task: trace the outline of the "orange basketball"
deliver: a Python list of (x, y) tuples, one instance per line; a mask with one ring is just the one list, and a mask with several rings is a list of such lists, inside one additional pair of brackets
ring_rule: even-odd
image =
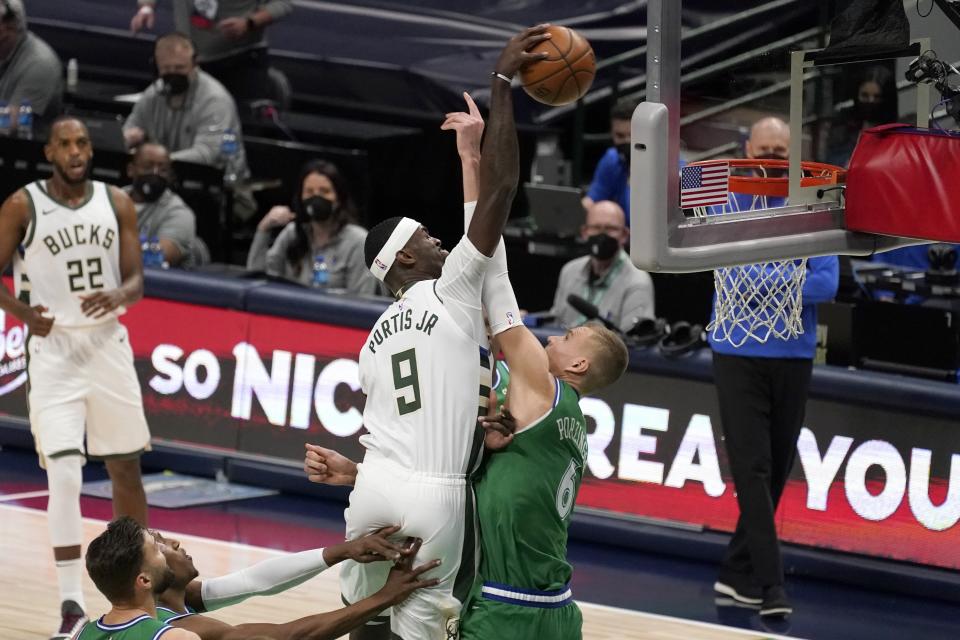
[(575, 101), (583, 96), (589, 89), (595, 76), (596, 64), (594, 53), (588, 41), (581, 35), (572, 29), (560, 26), (551, 26), (546, 30), (551, 34), (551, 38), (535, 46), (530, 52), (545, 52), (549, 54), (547, 58), (533, 63), (521, 70), (521, 79), (523, 88), (534, 100), (553, 106), (564, 105)]

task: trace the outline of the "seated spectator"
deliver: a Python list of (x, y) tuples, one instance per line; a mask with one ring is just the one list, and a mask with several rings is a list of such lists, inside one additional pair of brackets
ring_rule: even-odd
[(606, 200), (616, 202), (624, 212), (628, 227), (630, 206), (629, 185), (629, 161), (630, 155), (631, 121), (637, 102), (629, 98), (622, 98), (615, 103), (610, 114), (612, 146), (608, 148), (597, 165), (591, 183), (583, 200), (584, 208), (588, 210), (596, 202)]
[[(328, 287), (347, 290), (352, 293), (373, 295), (379, 292), (378, 283), (366, 267), (363, 251), (367, 230), (351, 222), (356, 216), (353, 202), (339, 168), (329, 162), (317, 160), (306, 164), (301, 172), (291, 207), (279, 206), (273, 207), (258, 225), (248, 258), (247, 268), (309, 284), (313, 281), (315, 257), (321, 253), (328, 268)], [(271, 230), (280, 227), (281, 231), (271, 245)]]
[(196, 234), (196, 222), (194, 213), (188, 206), (170, 187), (172, 174), (170, 157), (165, 147), (156, 143), (145, 143), (136, 148), (128, 165), (127, 172), (132, 184), (125, 188), (133, 200), (137, 211), (138, 230), (141, 236), (158, 239), (166, 261), (172, 267), (193, 268), (209, 262), (209, 253), (204, 243)]
[[(293, 11), (293, 0), (220, 0), (216, 2), (197, 2), (193, 0), (171, 0), (175, 29), (189, 35), (196, 48), (198, 61), (208, 73), (216, 78), (229, 90), (240, 105), (259, 99), (276, 98), (269, 75), (268, 44), (266, 34), (267, 27)], [(139, 9), (131, 21), (131, 29), (134, 33), (153, 28), (156, 0), (138, 0)]]
[(846, 167), (857, 143), (861, 131), (881, 124), (894, 123), (899, 119), (896, 83), (893, 73), (887, 67), (874, 65), (867, 68), (859, 78), (853, 98), (853, 106), (839, 113), (829, 132), (826, 161), (836, 165)]
[(158, 38), (155, 47), (155, 59), (159, 79), (146, 89), (123, 126), (126, 143), (131, 149), (148, 139), (166, 146), (172, 160), (223, 167), (225, 160), (220, 153), (225, 131), (232, 130), (237, 136), (238, 149), (235, 169), (239, 179), (246, 179), (249, 174), (242, 142), (239, 117), (233, 98), (220, 83), (196, 66), (194, 49), (189, 39), (182, 34), (175, 32)]
[(586, 240), (590, 248), (590, 254), (570, 261), (562, 268), (551, 313), (556, 323), (568, 327), (580, 325), (588, 319), (568, 304), (567, 299), (570, 294), (577, 295), (598, 306), (601, 316), (626, 331), (633, 327), (639, 319), (655, 318), (653, 282), (649, 274), (636, 268), (623, 248), (629, 236), (625, 223), (623, 210), (616, 202), (601, 201), (592, 204), (587, 211), (585, 223), (581, 229), (581, 237)]
[(10, 104), (12, 124), (16, 125), (18, 110), (24, 100), (29, 100), (35, 119), (35, 130), (43, 131), (61, 111), (62, 83), (62, 65), (56, 54), (48, 44), (27, 30), (27, 21), (22, 0), (4, 0), (0, 5), (0, 99)]

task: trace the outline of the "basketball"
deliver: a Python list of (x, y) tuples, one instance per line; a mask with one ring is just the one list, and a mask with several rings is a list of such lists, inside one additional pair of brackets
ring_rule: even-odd
[(589, 89), (593, 82), (596, 70), (596, 63), (594, 53), (588, 41), (575, 30), (560, 26), (552, 26), (547, 29), (552, 37), (531, 49), (531, 53), (545, 52), (549, 54), (547, 58), (533, 63), (521, 70), (521, 79), (524, 90), (536, 101), (553, 106), (558, 106), (571, 103), (582, 97)]

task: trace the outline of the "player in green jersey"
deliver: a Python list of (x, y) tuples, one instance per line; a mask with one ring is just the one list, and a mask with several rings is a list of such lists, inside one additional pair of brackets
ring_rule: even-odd
[(199, 640), (199, 636), (188, 630), (174, 628), (158, 620), (156, 616), (155, 595), (165, 590), (173, 578), (173, 574), (157, 541), (148, 531), (130, 517), (123, 517), (109, 523), (106, 531), (91, 542), (86, 553), (86, 565), (88, 573), (98, 589), (112, 604), (111, 610), (97, 620), (88, 622), (81, 630), (75, 640)]
[[(579, 397), (617, 381), (627, 366), (628, 354), (621, 339), (601, 326), (588, 324), (549, 338), (546, 348), (522, 325), (500, 333), (498, 338), (509, 367), (509, 392), (504, 414), (480, 420), (487, 431), (486, 445), (494, 450), (475, 485), (481, 536), (480, 576), (464, 607), (460, 631), (462, 640), (527, 640), (533, 638), (580, 639), (582, 620), (569, 587), (572, 568), (566, 560), (567, 529), (580, 482), (587, 452), (585, 421), (579, 406)], [(304, 467), (311, 482), (351, 485), (356, 473), (356, 464), (332, 450), (308, 444)], [(515, 423), (515, 433), (504, 432), (502, 423)]]
[[(621, 338), (602, 326), (589, 324), (549, 338), (546, 349), (526, 327), (512, 321), (520, 315), (502, 289), (511, 289), (503, 257), (502, 268), (492, 263), (484, 284), (483, 301), (500, 328), (491, 339), (493, 353), (501, 350), (509, 367), (498, 363), (496, 384), (491, 393), (491, 407), (503, 407), (504, 414), (480, 421), (487, 430), (486, 448), (500, 451), (489, 457), (475, 484), (482, 552), (479, 577), (463, 609), (460, 631), (463, 640), (580, 639), (582, 619), (568, 586), (572, 570), (566, 559), (567, 528), (582, 476), (587, 450), (585, 423), (578, 398), (615, 382), (626, 369), (629, 355)], [(472, 100), (466, 97), (470, 113), (449, 114), (442, 128), (455, 130), (464, 173), (465, 224), (469, 225), (470, 203), (476, 196), (478, 158), (483, 122)], [(333, 451), (308, 444), (304, 467), (310, 481), (332, 484), (352, 484), (356, 471), (356, 464)], [(503, 428), (503, 423), (510, 423), (515, 432)]]
[[(414, 590), (435, 584), (436, 580), (420, 580), (419, 575), (436, 567), (440, 562), (434, 561), (413, 569), (411, 565), (420, 545), (419, 540), (402, 551), (402, 557), (391, 552), (393, 547), (385, 538), (397, 532), (400, 527), (389, 527), (362, 538), (326, 548), (322, 552), (325, 564), (330, 566), (348, 558), (363, 562), (382, 560), (388, 555), (397, 561), (388, 576), (385, 586), (372, 596), (337, 611), (309, 616), (281, 624), (252, 623), (233, 626), (197, 612), (210, 608), (203, 597), (203, 589), (192, 559), (178, 540), (153, 532), (173, 574), (170, 585), (157, 599), (157, 617), (174, 627), (193, 631), (203, 640), (252, 640), (256, 637), (268, 637), (274, 640), (330, 640), (338, 638), (373, 618), (382, 610), (406, 599)], [(226, 604), (234, 604), (258, 593), (244, 592), (226, 600)], [(303, 579), (286, 581), (281, 585), (285, 589), (300, 583)], [(271, 589), (272, 594), (283, 589)], [(251, 574), (248, 579), (256, 581)]]

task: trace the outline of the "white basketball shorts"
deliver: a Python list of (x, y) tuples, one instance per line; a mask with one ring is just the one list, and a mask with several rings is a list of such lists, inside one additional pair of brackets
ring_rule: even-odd
[[(408, 537), (420, 538), (423, 542), (413, 566), (417, 566), (438, 558), (443, 564), (421, 577), (441, 579), (437, 586), (416, 591), (405, 601), (389, 610), (392, 631), (405, 640), (445, 640), (456, 635), (461, 606), (475, 580), (478, 558), (478, 542), (472, 485), (461, 476), (442, 476), (416, 473), (368, 452), (363, 463), (358, 466), (358, 474), (345, 515), (347, 539), (354, 539), (383, 527), (398, 524), (401, 528), (394, 538), (402, 543)], [(392, 563), (380, 562), (365, 564), (348, 561), (341, 564), (340, 578), (343, 597), (347, 603), (354, 603), (374, 593), (384, 585)]]
[(42, 467), (46, 458), (75, 453), (95, 458), (106, 458), (132, 456), (150, 448), (150, 436), (144, 413), (140, 386), (134, 368), (134, 359), (126, 328), (117, 321), (109, 321), (92, 327), (76, 328), (55, 328), (45, 337), (30, 336), (28, 343), (29, 420)]

